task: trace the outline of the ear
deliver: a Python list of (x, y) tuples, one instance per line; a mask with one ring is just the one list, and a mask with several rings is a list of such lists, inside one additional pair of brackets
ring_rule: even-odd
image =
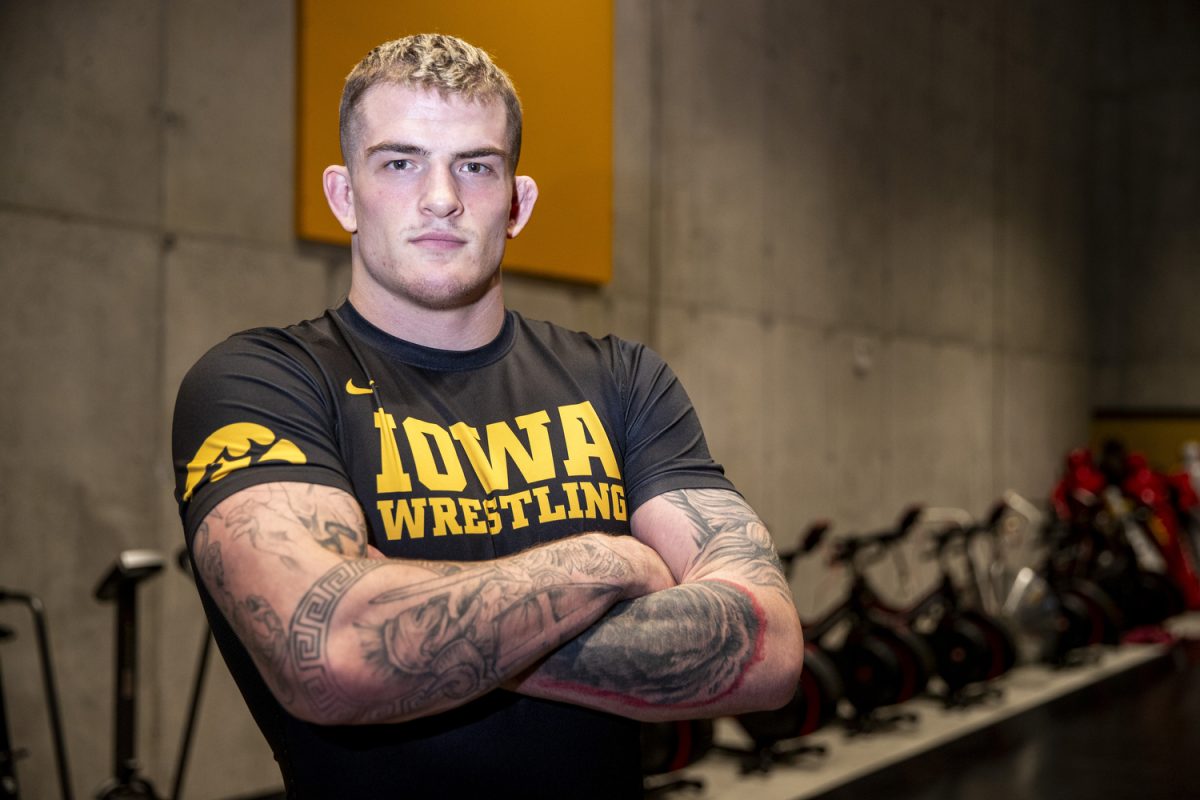
[(326, 168), (322, 177), (324, 192), (328, 203), (334, 215), (345, 230), (352, 234), (357, 232), (357, 223), (354, 205), (354, 200), (349, 171), (345, 166), (335, 165)]
[(533, 179), (527, 176), (516, 176), (514, 180), (514, 186), (507, 231), (508, 238), (515, 238), (525, 226), (531, 215), (538, 196), (538, 188)]

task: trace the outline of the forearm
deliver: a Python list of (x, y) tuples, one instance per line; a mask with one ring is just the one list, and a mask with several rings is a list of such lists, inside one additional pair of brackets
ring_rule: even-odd
[(365, 546), (348, 553), (312, 545), (288, 527), (295, 490), (281, 486), (247, 489), (213, 511), (197, 535), (194, 549), (204, 583), (248, 650), (280, 703), (294, 715), (326, 725), (408, 720), (446, 710), (486, 693), (593, 624), (617, 601), (671, 585), (670, 573), (653, 552), (629, 537), (581, 536), (494, 561), (463, 563), (367, 559)]
[(794, 691), (799, 663), (798, 624), (788, 625), (788, 609), (731, 581), (705, 579), (618, 604), (596, 624), (557, 650), (512, 688), (523, 694), (577, 704), (643, 720), (708, 717), (782, 705)]
[(794, 696), (803, 658), (803, 642), (798, 615), (767, 528), (737, 494), (722, 490), (679, 490), (652, 499), (638, 509), (632, 519), (635, 535), (651, 543), (678, 576), (680, 585), (616, 606), (601, 622), (561, 648), (515, 687), (521, 693), (565, 701), (647, 720), (711, 716), (780, 707)]
[[(347, 723), (398, 721), (440, 712), (485, 693), (595, 622), (623, 593), (628, 566), (601, 542), (581, 539), (499, 562), (443, 566), (447, 574), (414, 581), (411, 565), (360, 561), (342, 562), (314, 584), (298, 604), (291, 626), (289, 655), (302, 710), (322, 721)], [(338, 686), (337, 696), (309, 691), (322, 685), (327, 676)], [(330, 601), (345, 606), (327, 618), (323, 611)], [(310, 652), (309, 643), (321, 643), (325, 651)], [(370, 570), (356, 584), (351, 583), (363, 569)]]

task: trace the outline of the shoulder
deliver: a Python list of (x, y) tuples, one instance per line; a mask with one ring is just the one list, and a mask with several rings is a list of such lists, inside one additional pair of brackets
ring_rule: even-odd
[(284, 327), (260, 327), (235, 333), (211, 348), (192, 365), (180, 382), (175, 403), (175, 427), (177, 431), (191, 423), (203, 428), (215, 419), (241, 417), (255, 410), (292, 415), (302, 412), (324, 416), (336, 407), (336, 375), (344, 371), (343, 362), (346, 358), (327, 319), (319, 318)]
[(212, 347), (195, 362), (184, 381), (207, 380), (226, 374), (244, 375), (289, 373), (297, 375), (321, 370), (319, 364), (341, 349), (327, 315), (284, 327), (258, 327), (236, 332)]
[(515, 311), (509, 311), (515, 319), (518, 333), (517, 342), (527, 347), (542, 348), (561, 359), (580, 364), (591, 364), (603, 368), (623, 383), (647, 367), (657, 369), (665, 363), (661, 357), (645, 344), (612, 334), (596, 336), (586, 332), (571, 329), (552, 322), (530, 319)]

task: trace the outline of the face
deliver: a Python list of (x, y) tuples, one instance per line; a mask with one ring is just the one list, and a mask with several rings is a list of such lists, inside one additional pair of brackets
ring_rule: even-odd
[(528, 219), (536, 197), (536, 187), (528, 177), (512, 177), (508, 164), (506, 117), (503, 102), (474, 103), (454, 96), (445, 98), (434, 92), (381, 83), (366, 91), (359, 103), (357, 131), (347, 167), (330, 167), (325, 174), (325, 188), (331, 207), (345, 229), (354, 234), (351, 298), (397, 310), (409, 307), (437, 310), (466, 307), (482, 299), (499, 282), (499, 267), (507, 238), (515, 237)]

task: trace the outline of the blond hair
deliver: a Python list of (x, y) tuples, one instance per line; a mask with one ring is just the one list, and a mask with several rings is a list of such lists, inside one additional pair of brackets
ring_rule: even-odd
[(339, 130), (343, 158), (349, 166), (353, 140), (357, 134), (358, 104), (363, 94), (374, 85), (384, 83), (436, 91), (443, 96), (458, 96), (470, 101), (482, 103), (498, 100), (503, 101), (506, 112), (509, 166), (515, 171), (520, 152), (523, 110), (510, 77), (494, 63), (488, 53), (459, 38), (441, 34), (417, 34), (382, 44), (370, 51), (347, 76), (342, 94), (339, 116)]

